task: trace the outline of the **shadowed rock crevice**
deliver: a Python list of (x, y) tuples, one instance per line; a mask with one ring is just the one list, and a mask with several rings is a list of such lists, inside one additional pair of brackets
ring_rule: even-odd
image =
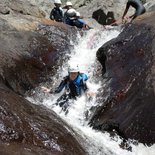
[(93, 18), (100, 24), (103, 25), (109, 25), (115, 22), (114, 13), (112, 11), (108, 11), (107, 15), (106, 13), (103, 13), (105, 12), (101, 9), (98, 10), (93, 12), (92, 17)]

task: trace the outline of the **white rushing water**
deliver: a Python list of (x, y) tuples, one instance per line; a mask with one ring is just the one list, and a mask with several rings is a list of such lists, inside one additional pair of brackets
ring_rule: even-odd
[[(111, 139), (108, 133), (102, 133), (98, 131), (93, 130), (87, 123), (85, 116), (86, 111), (92, 106), (96, 104), (95, 99), (96, 101), (95, 96), (92, 101), (87, 101), (84, 95), (74, 102), (74, 104), (71, 104), (69, 108), (69, 112), (66, 116), (59, 106), (55, 106), (55, 103), (57, 99), (61, 94), (57, 94), (59, 95), (50, 95), (48, 99), (46, 97), (42, 103), (43, 104), (49, 108), (52, 109), (74, 129), (78, 134), (82, 136), (85, 141), (82, 145), (83, 145), (88, 152), (89, 155), (105, 155), (103, 154), (112, 155), (154, 155), (155, 153), (155, 144), (151, 147), (147, 147), (142, 144), (140, 144), (136, 146), (132, 144), (132, 152), (130, 151), (124, 150), (120, 148), (119, 144), (121, 143), (121, 139), (118, 138), (118, 137)], [(117, 30), (112, 29), (104, 30), (106, 29), (100, 30), (95, 30), (93, 29), (88, 32), (85, 36), (81, 38), (79, 35), (78, 40), (79, 38), (78, 44), (74, 45), (74, 49), (70, 55), (70, 59), (58, 73), (59, 74), (63, 74), (59, 76), (62, 77), (66, 75), (67, 73), (67, 66), (72, 65), (78, 65), (82, 72), (87, 72), (85, 73), (89, 74), (90, 78), (88, 82), (89, 89), (93, 92), (98, 93), (97, 89), (101, 87), (101, 82), (95, 83), (93, 81), (93, 73), (94, 65), (97, 60), (96, 59), (96, 52), (98, 49), (100, 47), (106, 42), (111, 39), (115, 37), (117, 37), (120, 32)]]

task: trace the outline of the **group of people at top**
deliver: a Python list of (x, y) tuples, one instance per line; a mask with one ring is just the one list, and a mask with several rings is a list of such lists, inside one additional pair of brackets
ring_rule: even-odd
[[(62, 107), (64, 107), (64, 109), (65, 111), (68, 105), (69, 104), (67, 104), (70, 99), (75, 99), (80, 96), (84, 93), (88, 96), (94, 96), (94, 93), (90, 92), (87, 86), (86, 81), (88, 80), (88, 76), (84, 73), (81, 73), (78, 67), (79, 66), (70, 66), (68, 72), (68, 76), (64, 77), (59, 86), (53, 91), (50, 89), (46, 87), (42, 87), (42, 89), (44, 92), (53, 93), (60, 93), (65, 87), (65, 91), (63, 95), (59, 98), (58, 99), (56, 104), (57, 104)], [(61, 8), (60, 9), (61, 4), (60, 1), (57, 1), (57, 4), (55, 1), (55, 5), (56, 7), (52, 10), (51, 15), (51, 19), (53, 19), (59, 22), (64, 22), (65, 19), (65, 23), (74, 26), (72, 25), (77, 24), (76, 26), (81, 24), (81, 26), (82, 28), (84, 24), (79, 20), (76, 17), (76, 15), (72, 14), (72, 11), (71, 14), (69, 14), (73, 16), (64, 15), (63, 17), (63, 12)], [(140, 0), (128, 0), (128, 1), (122, 18), (123, 20), (130, 6), (134, 7), (136, 10), (134, 15), (130, 17), (132, 21), (134, 19), (145, 12), (145, 9)], [(72, 5), (71, 2), (67, 2), (65, 8), (66, 6), (67, 11), (64, 13), (66, 14), (72, 9)], [(77, 13), (76, 10), (75, 13)]]
[[(61, 6), (62, 4), (61, 0), (54, 0), (54, 4), (55, 6), (52, 10), (50, 14), (50, 19), (59, 22), (64, 22), (64, 23), (72, 26), (76, 26), (77, 28), (84, 29), (90, 29), (90, 27), (82, 20), (79, 12), (74, 9), (72, 3), (68, 1), (64, 7), (63, 8), (62, 10)], [(141, 1), (142, 0), (128, 0), (125, 10), (122, 17), (122, 21), (126, 20), (126, 18), (125, 17), (131, 5), (136, 10), (134, 14), (128, 18), (131, 22), (132, 21), (138, 16), (144, 13), (145, 13), (145, 9)], [(66, 9), (65, 13), (63, 10), (63, 9)]]
[[(54, 4), (55, 6), (52, 10), (50, 14), (50, 19), (53, 20), (54, 20), (58, 22), (64, 22), (64, 23), (72, 26), (76, 26), (77, 28), (84, 29), (90, 29), (90, 28), (81, 18), (83, 17), (81, 17), (79, 12), (74, 9), (72, 3), (70, 2), (66, 2), (66, 4), (63, 8), (62, 10), (61, 5), (61, 0), (54, 0)], [(66, 9), (65, 14), (63, 10), (63, 9)]]

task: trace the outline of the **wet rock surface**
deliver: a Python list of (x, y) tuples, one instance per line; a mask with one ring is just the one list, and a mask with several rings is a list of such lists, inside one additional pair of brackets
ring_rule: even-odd
[[(50, 76), (55, 74), (59, 64), (61, 67), (62, 62), (67, 60), (67, 56), (65, 58), (66, 52), (70, 52), (71, 48), (70, 40), (76, 40), (76, 30), (61, 23), (52, 22), (52, 21), (44, 19), (44, 17), (48, 18), (48, 14), (51, 9), (51, 2), (46, 3), (42, 0), (23, 1), (11, 0), (0, 0), (0, 7), (0, 52), (0, 154), (5, 155), (15, 155), (20, 154), (25, 155), (29, 154), (30, 155), (83, 155), (87, 153), (84, 150), (77, 140), (82, 140), (79, 135), (76, 135), (74, 131), (53, 112), (42, 106), (33, 105), (33, 104), (24, 99), (25, 92), (36, 87), (40, 83), (46, 81)], [(104, 126), (102, 122), (98, 122), (97, 127), (101, 125)], [(112, 116), (108, 115), (106, 120)], [(112, 89), (116, 89), (115, 85)], [(150, 134), (153, 132), (150, 129)], [(92, 119), (95, 120), (96, 116)]]
[(107, 66), (105, 71), (105, 67), (102, 71), (106, 72), (103, 76), (105, 83), (104, 87), (100, 90), (102, 95), (103, 96), (98, 97), (98, 102), (100, 106), (97, 108), (95, 113), (91, 121), (91, 123), (95, 128), (103, 131), (107, 131), (111, 132), (114, 130), (116, 130), (118, 134), (127, 139), (129, 138), (137, 140), (140, 142), (148, 144), (153, 144), (155, 141), (155, 100), (155, 86), (154, 82), (155, 54), (155, 13), (146, 18), (145, 17), (146, 15), (138, 19), (132, 24), (126, 25), (123, 31), (117, 38), (110, 41), (104, 45), (98, 50), (97, 55), (98, 59), (103, 67)]
[(153, 0), (146, 0), (146, 2), (144, 6), (145, 6), (147, 12), (151, 11), (155, 11), (155, 1)]
[(11, 155), (24, 154), (30, 154), (34, 155), (36, 154), (43, 155), (41, 154), (54, 155), (81, 155), (86, 154), (80, 145), (79, 145), (77, 140), (73, 137), (74, 131), (66, 124), (53, 112), (42, 106), (38, 106), (31, 103), (26, 100), (22, 97), (9, 90), (1, 81), (0, 86), (0, 149), (0, 154), (7, 154)]
[[(34, 13), (35, 9), (26, 5), (25, 11), (23, 8), (22, 9), (24, 1), (20, 1), (18, 5), (14, 4), (17, 0), (10, 3), (7, 1), (0, 6), (1, 9), (0, 14), (0, 47), (1, 45), (0, 54), (0, 154), (5, 155), (15, 155), (19, 154), (26, 155), (75, 155), (82, 155), (86, 154), (82, 147), (76, 139), (79, 139), (75, 132), (53, 112), (42, 106), (35, 105), (24, 99), (25, 92), (36, 87), (40, 83), (45, 81), (57, 71), (59, 64), (61, 67), (62, 62), (67, 60), (66, 53), (70, 52), (72, 46), (69, 41), (73, 39), (75, 41), (77, 30), (76, 30), (61, 23), (54, 22), (53, 21), (35, 17), (44, 17), (40, 14)], [(30, 11), (26, 9), (32, 9)], [(18, 8), (13, 8), (13, 6)], [(23, 10), (23, 12), (19, 11)]]
[(56, 69), (56, 65), (61, 63), (63, 61), (62, 59), (65, 54), (70, 51), (71, 44), (69, 40), (77, 36), (72, 34), (77, 32), (73, 29), (70, 29), (65, 25), (61, 23), (58, 23), (43, 19), (34, 18), (34, 17), (18, 15), (19, 16), (5, 15), (0, 15), (1, 32), (0, 37), (1, 40), (0, 43), (1, 48), (0, 53), (1, 53), (0, 58), (0, 75), (4, 80), (7, 85), (8, 86), (17, 93), (24, 94), (24, 92), (30, 89), (35, 87), (39, 82), (41, 82), (49, 77), (50, 73), (53, 74)]

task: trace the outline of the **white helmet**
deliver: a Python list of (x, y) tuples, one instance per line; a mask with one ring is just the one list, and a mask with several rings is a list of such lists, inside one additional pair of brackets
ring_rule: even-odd
[(80, 13), (78, 12), (76, 12), (76, 17), (80, 17)]
[(67, 14), (67, 16), (71, 17), (75, 17), (76, 15), (76, 10), (72, 8), (73, 9), (69, 9), (66, 14)]
[(72, 6), (72, 3), (70, 2), (66, 2), (66, 6)]
[(54, 0), (54, 3), (58, 4), (62, 4), (61, 0)]
[(69, 73), (74, 72), (80, 72), (79, 67), (77, 66), (73, 66), (69, 67), (68, 71)]

